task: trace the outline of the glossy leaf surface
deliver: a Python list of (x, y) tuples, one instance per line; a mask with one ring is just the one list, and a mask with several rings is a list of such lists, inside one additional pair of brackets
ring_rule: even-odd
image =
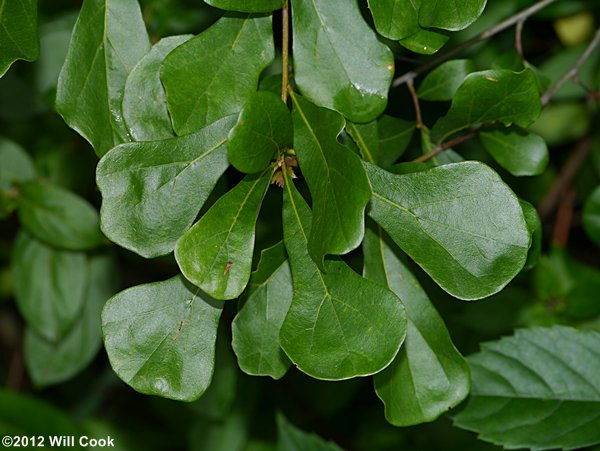
[(282, 8), (284, 4), (285, 0), (205, 0), (209, 5), (226, 10), (245, 12), (262, 12), (267, 13)]
[(18, 1), (10, 0), (2, 0), (0, 3), (0, 78), (6, 73), (13, 62), (17, 60), (21, 60), (32, 61), (38, 58), (40, 50), (39, 40), (37, 30), (37, 0), (22, 0)]
[(132, 287), (112, 297), (107, 303), (102, 314), (102, 321), (105, 346), (113, 369), (122, 380), (141, 393), (155, 395), (177, 400), (190, 401), (197, 399), (209, 386), (213, 373), (217, 327), (223, 304), (211, 299), (179, 276), (164, 281)]
[(248, 285), (249, 289), (249, 296), (244, 301), (232, 323), (232, 344), (237, 357), (239, 366), (245, 373), (253, 375), (267, 375), (275, 379), (281, 378), (286, 372), (290, 365), (290, 361), (280, 347), (278, 340), (280, 329), (292, 301), (293, 294), (292, 279), (290, 268), (283, 243), (280, 243), (263, 251), (257, 270), (253, 272)]
[(424, 100), (435, 101), (447, 101), (452, 100), (456, 92), (468, 74), (475, 71), (474, 63), (470, 60), (451, 60), (439, 65), (426, 76), (419, 86), (417, 93), (419, 97)]
[(56, 109), (63, 117), (66, 123), (89, 141), (100, 157), (115, 145), (131, 140), (123, 119), (122, 108), (123, 91), (128, 74), (138, 62), (151, 48), (138, 2), (134, 0), (84, 0), (74, 31), (66, 60), (59, 77), (56, 101)]
[(364, 210), (371, 197), (370, 186), (359, 157), (337, 141), (337, 137), (345, 125), (343, 117), (336, 112), (316, 106), (300, 96), (293, 95), (294, 147), (303, 174), (311, 191), (313, 215), (308, 244), (309, 253), (315, 262), (323, 269), (323, 261), (326, 254), (344, 254), (358, 247), (364, 234)]
[(441, 31), (421, 28), (416, 33), (399, 41), (400, 44), (407, 49), (413, 52), (421, 54), (430, 55), (434, 54), (440, 50), (445, 45), (449, 39), (448, 34)]
[(225, 15), (209, 28), (177, 48), (167, 56), (161, 66), (160, 77), (166, 91), (168, 107), (175, 132), (179, 135), (191, 133), (226, 116), (239, 112), (248, 98), (257, 88), (259, 75), (274, 57), (274, 48), (270, 16), (259, 17), (232, 15)]
[(280, 344), (290, 359), (300, 370), (315, 378), (329, 380), (340, 380), (377, 373), (388, 365), (398, 352), (406, 333), (406, 317), (402, 303), (392, 292), (380, 285), (361, 277), (340, 260), (326, 261), (326, 273), (321, 272), (309, 256), (306, 248), (310, 229), (311, 213), (305, 201), (288, 178), (285, 185), (283, 210), (284, 240), (291, 266), (294, 290), (293, 300), (280, 332)]
[(478, 432), (481, 439), (495, 443), (509, 449), (528, 448), (537, 450), (561, 448), (566, 449), (582, 448), (600, 442), (600, 362), (598, 358), (598, 349), (600, 345), (600, 334), (594, 331), (583, 331), (561, 326), (549, 328), (534, 328), (517, 331), (514, 336), (481, 345), (481, 351), (468, 358), (472, 373), (472, 389), (468, 404), (453, 420), (458, 427)]
[(385, 108), (387, 101), (387, 94), (394, 71), (394, 58), (388, 47), (378, 41), (375, 34), (362, 17), (356, 1), (345, 2), (342, 14), (339, 4), (328, 0), (297, 0), (292, 3), (293, 35), (293, 48), (295, 80), (303, 95), (315, 104), (338, 111), (353, 122), (369, 122), (381, 114)]
[(486, 166), (478, 162), (465, 162), (446, 165), (420, 172), (402, 175), (394, 175), (372, 165), (365, 163), (374, 194), (369, 215), (390, 234), (391, 238), (445, 290), (454, 296), (466, 300), (481, 299), (499, 291), (521, 270), (525, 262), (530, 239), (522, 211), (517, 199), (496, 173)]
[(419, 10), (419, 24), (424, 27), (429, 28), (436, 28), (454, 31), (461, 30), (467, 27), (477, 20), (483, 11), (486, 4), (487, 0), (457, 0), (449, 1), (427, 0), (421, 0), (421, 6)]
[(531, 242), (526, 263), (524, 268), (525, 270), (530, 269), (537, 265), (540, 259), (542, 248), (542, 223), (539, 215), (535, 207), (529, 203), (519, 198), (519, 202), (523, 211), (529, 233), (531, 236)]
[(363, 245), (364, 255), (364, 276), (388, 287), (403, 301), (407, 316), (407, 336), (403, 346), (391, 365), (374, 377), (376, 392), (385, 404), (385, 413), (387, 421), (397, 426), (414, 425), (433, 420), (460, 403), (468, 394), (470, 382), (467, 362), (456, 349), (443, 321), (416, 279), (402, 262), (393, 246), (387, 243), (381, 228), (376, 226), (372, 229), (367, 229)]
[(254, 245), (256, 221), (262, 201), (270, 182), (272, 171), (268, 168), (260, 174), (248, 175), (232, 189), (218, 200), (191, 229), (186, 232), (178, 241), (175, 250), (175, 256), (180, 269), (187, 279), (216, 299), (235, 299), (242, 294), (250, 278)]
[(158, 141), (122, 144), (110, 152), (101, 160), (97, 168), (97, 183), (102, 194), (101, 222), (102, 230), (112, 241), (145, 257), (153, 257), (169, 253), (174, 249), (176, 241), (191, 225), (219, 178), (228, 166), (226, 151), (227, 134), (235, 121), (235, 117), (228, 117), (187, 136)]

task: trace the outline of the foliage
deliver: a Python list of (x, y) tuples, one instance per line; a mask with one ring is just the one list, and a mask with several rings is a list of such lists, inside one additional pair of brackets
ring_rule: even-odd
[(405, 449), (581, 448), (599, 444), (599, 354), (600, 134), (590, 125), (598, 120), (600, 40), (598, 4), (560, 1), (308, 0), (84, 0), (74, 11), (59, 2), (0, 1), (0, 300), (0, 370), (7, 382), (0, 392), (0, 431), (4, 435), (111, 435), (122, 449), (274, 450)]

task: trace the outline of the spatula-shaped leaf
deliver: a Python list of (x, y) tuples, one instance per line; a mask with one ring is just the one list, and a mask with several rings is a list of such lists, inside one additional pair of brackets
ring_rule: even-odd
[(504, 69), (476, 72), (468, 75), (456, 92), (450, 109), (446, 116), (439, 119), (432, 130), (432, 141), (441, 142), (450, 135), (463, 129), (476, 124), (500, 122), (507, 126), (514, 124), (524, 128), (532, 124), (538, 117), (541, 111), (541, 105), (536, 76), (530, 68), (519, 73)]
[(416, 33), (406, 38), (400, 40), (399, 42), (402, 46), (411, 51), (420, 54), (431, 55), (437, 52), (446, 44), (449, 39), (448, 33), (432, 29), (421, 28)]
[(230, 15), (225, 15), (209, 28), (171, 52), (161, 65), (160, 76), (166, 91), (168, 107), (175, 132), (179, 135), (191, 133), (223, 117), (239, 112), (248, 98), (257, 89), (259, 73), (270, 63), (274, 56), (274, 48), (270, 16), (259, 17)]
[(391, 238), (445, 290), (459, 299), (472, 300), (487, 297), (499, 291), (522, 269), (526, 259), (530, 238), (519, 202), (515, 196), (496, 173), (487, 166), (477, 161), (450, 164), (411, 174), (395, 175), (367, 163), (365, 165), (373, 190), (373, 198), (369, 215), (390, 234)]
[(184, 401), (191, 401), (200, 397), (209, 386), (213, 372), (218, 321), (222, 311), (222, 303), (211, 299), (189, 283), (180, 275), (165, 281), (132, 287), (112, 297), (103, 309), (102, 320), (105, 346), (113, 369), (121, 379), (139, 392)]
[(388, 47), (378, 41), (375, 34), (362, 17), (356, 1), (345, 2), (342, 9), (341, 4), (327, 0), (295, 0), (293, 4), (293, 48), (295, 80), (302, 93), (315, 104), (336, 110), (354, 122), (367, 122), (373, 120), (384, 111), (387, 101), (387, 93), (393, 75), (394, 63), (393, 56)]
[(104, 155), (108, 150), (116, 145), (130, 140), (123, 118), (122, 107), (123, 91), (128, 74), (142, 57), (151, 49), (138, 2), (134, 0), (84, 0), (79, 17), (75, 26), (66, 60), (59, 77), (56, 101), (56, 109), (63, 117), (66, 123), (89, 141), (99, 156)]
[(394, 40), (398, 40), (406, 38), (418, 32), (420, 28), (418, 21), (418, 12), (421, 0), (416, 1), (412, 0), (368, 0), (369, 8), (373, 17), (376, 28), (381, 35)]
[(52, 341), (57, 341), (69, 331), (79, 316), (84, 302), (88, 273), (85, 255), (79, 252), (63, 251), (50, 247), (22, 232), (17, 237), (13, 253), (13, 267), (15, 282), (15, 295), (18, 308), (29, 326), (46, 339)]
[(223, 300), (236, 298), (244, 291), (250, 277), (254, 245), (256, 221), (262, 201), (270, 182), (272, 170), (268, 168), (261, 173), (247, 176), (213, 205), (196, 224), (177, 241), (175, 256), (180, 269), (187, 279), (215, 298)]
[(3, 0), (0, 4), (0, 51), (0, 77), (4, 75), (14, 61), (19, 60), (34, 61), (39, 55), (40, 47), (37, 29), (37, 0), (23, 0), (19, 1)]
[(145, 257), (154, 257), (171, 252), (180, 236), (189, 228), (220, 177), (228, 166), (226, 146), (227, 134), (235, 122), (234, 116), (220, 120), (190, 135), (159, 141), (124, 144), (115, 148), (102, 159), (97, 168), (97, 183), (102, 194), (101, 222), (102, 230), (112, 241)]
[(0, 137), (0, 188), (8, 188), (12, 183), (27, 181), (36, 178), (36, 171), (32, 160), (28, 153), (16, 143), (7, 139)]
[(60, 187), (46, 183), (34, 182), (29, 182), (19, 186), (19, 205), (18, 209), (19, 219), (29, 232), (48, 244), (72, 250), (84, 250), (93, 248), (101, 244), (104, 239), (100, 231), (98, 214), (94, 207), (84, 199)]
[(292, 95), (294, 106), (293, 112), (294, 130), (294, 146), (302, 172), (309, 186), (313, 202), (313, 218), (308, 244), (309, 253), (322, 270), (323, 260), (326, 254), (344, 254), (356, 248), (361, 242), (364, 232), (364, 210), (371, 197), (370, 186), (359, 157), (337, 141), (337, 137), (346, 124), (343, 117), (334, 111), (317, 107), (300, 96)]
[(470, 60), (463, 59), (461, 60), (453, 60), (443, 63), (433, 70), (427, 75), (419, 86), (417, 94), (422, 100), (437, 101), (447, 101), (452, 100), (456, 92), (468, 74), (475, 70), (474, 63)]
[(287, 177), (285, 185), (283, 214), (284, 240), (290, 261), (293, 278), (294, 296), (280, 333), (280, 344), (288, 356), (299, 369), (313, 377), (326, 380), (340, 380), (377, 373), (387, 366), (397, 354), (406, 334), (406, 318), (402, 302), (388, 289), (357, 274), (341, 260), (326, 261), (326, 273), (321, 272), (308, 254), (307, 247), (311, 218), (310, 208)]
[(403, 300), (406, 311), (408, 323), (406, 340), (399, 353), (389, 367), (374, 376), (375, 388), (378, 395), (385, 404), (385, 413), (387, 421), (397, 426), (407, 426), (433, 420), (457, 405), (467, 396), (469, 389), (469, 369), (466, 361), (454, 346), (443, 321), (416, 279), (402, 262), (393, 246), (386, 242), (381, 227), (367, 228), (363, 244), (364, 256), (364, 276), (388, 287)]
[(245, 12), (262, 12), (267, 13), (282, 8), (286, 0), (205, 0), (205, 2), (215, 7), (227, 10)]
[(241, 172), (252, 173), (262, 171), (269, 163), (277, 151), (282, 148), (291, 148), (293, 141), (293, 130), (291, 116), (286, 106), (279, 97), (268, 91), (254, 93), (249, 97), (240, 114), (237, 123), (229, 134), (228, 155), (230, 163)]
[(481, 439), (495, 443), (508, 449), (527, 448), (535, 450), (563, 448), (568, 449), (581, 448), (600, 443), (600, 334), (594, 331), (580, 331), (569, 327), (556, 326), (551, 328), (537, 328), (518, 330), (514, 336), (483, 344), (480, 352), (468, 358), (472, 374), (472, 387), (468, 405), (453, 418), (456, 426), (478, 432)]
[(450, 1), (428, 0), (421, 0), (419, 12), (419, 23), (422, 27), (429, 28), (436, 28), (453, 31), (461, 30), (467, 27), (477, 20), (484, 10), (487, 0), (454, 0)]
[(292, 300), (293, 293), (291, 272), (283, 244), (281, 241), (276, 245), (263, 251), (257, 270), (253, 272), (249, 284), (249, 295), (238, 312), (232, 323), (232, 345), (237, 357), (239, 366), (245, 373), (253, 375), (267, 375), (275, 379), (281, 378), (290, 366), (290, 361), (280, 347), (278, 339), (281, 327)]
[(132, 70), (126, 81), (123, 98), (123, 115), (128, 131), (134, 141), (151, 141), (169, 138), (175, 135), (167, 108), (165, 92), (159, 76), (160, 65), (167, 55), (175, 48), (192, 38), (193, 35), (168, 36), (153, 46), (149, 53), (144, 56)]

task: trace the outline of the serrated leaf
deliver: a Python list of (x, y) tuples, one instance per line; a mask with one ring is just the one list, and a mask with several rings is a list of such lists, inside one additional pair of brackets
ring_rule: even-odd
[(338, 3), (327, 0), (297, 0), (292, 4), (294, 73), (296, 83), (303, 95), (315, 104), (338, 111), (353, 122), (369, 122), (381, 114), (386, 107), (388, 91), (394, 71), (394, 58), (388, 47), (378, 41), (375, 34), (362, 17), (356, 1), (346, 2), (342, 12)]
[(326, 273), (321, 272), (307, 252), (307, 247), (311, 218), (309, 207), (288, 178), (285, 185), (283, 210), (284, 240), (289, 257), (293, 278), (294, 296), (280, 332), (279, 342), (290, 359), (300, 370), (313, 377), (326, 380), (339, 380), (374, 374), (382, 370), (393, 360), (404, 340), (406, 329), (406, 319), (403, 304), (391, 291), (358, 275), (341, 260), (328, 260), (325, 265)]
[(72, 250), (85, 250), (95, 248), (105, 240), (100, 231), (98, 214), (94, 207), (84, 199), (73, 193), (57, 186), (39, 182), (28, 182), (19, 186), (19, 200), (18, 213), (20, 221), (27, 230), (41, 240), (54, 246)]
[(600, 245), (600, 185), (589, 195), (585, 202), (583, 213), (583, 226), (586, 233), (599, 247)]
[(24, 346), (25, 361), (29, 375), (36, 386), (40, 387), (55, 384), (66, 381), (75, 375), (88, 365), (97, 353), (101, 345), (102, 337), (100, 315), (105, 302), (117, 291), (117, 262), (108, 255), (99, 255), (90, 258), (88, 263), (89, 275), (82, 310), (76, 322), (64, 337), (55, 343), (46, 340), (29, 327), (25, 329)]
[(490, 130), (483, 130), (479, 133), (479, 137), (484, 147), (497, 163), (515, 176), (527, 176), (538, 175), (544, 172), (548, 164), (549, 160), (548, 148), (544, 140), (540, 136), (515, 127), (511, 127), (507, 129), (498, 128)]
[(468, 358), (472, 373), (472, 386), (470, 399), (465, 408), (454, 417), (454, 424), (459, 427), (478, 432), (481, 439), (501, 445), (508, 449), (527, 448), (537, 450), (561, 448), (566, 449), (582, 448), (600, 442), (600, 362), (597, 351), (600, 346), (600, 334), (592, 331), (579, 331), (569, 327), (556, 326), (551, 328), (537, 328), (518, 330), (514, 336), (483, 344), (480, 352)]
[(150, 44), (138, 2), (134, 0), (84, 0), (72, 37), (66, 60), (59, 77), (56, 101), (56, 109), (70, 127), (74, 129), (90, 142), (99, 156), (104, 155), (111, 148), (130, 139), (127, 129), (123, 120), (122, 107), (123, 92), (127, 76), (140, 59), (150, 50)]
[(449, 35), (441, 31), (421, 28), (416, 33), (406, 38), (400, 40), (399, 43), (404, 47), (409, 50), (420, 54), (431, 55), (436, 53), (446, 44), (449, 39)]
[(97, 183), (103, 198), (101, 210), (101, 226), (104, 233), (114, 242), (147, 258), (167, 254), (173, 250), (176, 242), (191, 225), (220, 177), (228, 167), (226, 145), (227, 135), (236, 118), (232, 116), (216, 122), (190, 135), (159, 141), (124, 144), (115, 148), (102, 159), (97, 168)]
[(267, 13), (282, 8), (284, 5), (286, 0), (205, 0), (205, 2), (212, 6), (226, 10), (253, 13), (251, 12), (260, 13), (260, 12)]
[(46, 245), (22, 231), (17, 237), (13, 251), (13, 269), (15, 281), (15, 296), (19, 310), (30, 327), (47, 340), (57, 341), (66, 335), (72, 327), (79, 316), (84, 303), (86, 286), (88, 279), (88, 270), (84, 253), (59, 250)]
[(293, 142), (293, 130), (291, 116), (286, 106), (279, 97), (269, 92), (256, 92), (249, 97), (242, 110), (236, 124), (229, 134), (228, 155), (230, 163), (239, 171), (250, 174), (262, 171), (280, 149), (291, 147)]
[(412, 174), (394, 175), (365, 162), (365, 166), (373, 189), (370, 216), (383, 227), (400, 247), (405, 252), (429, 274), (439, 286), (455, 297), (466, 300), (480, 299), (498, 292), (524, 267), (530, 239), (521, 208), (516, 197), (493, 170), (478, 161), (449, 164)]
[(248, 98), (257, 89), (259, 74), (274, 58), (274, 48), (270, 16), (256, 17), (250, 15), (242, 16), (227, 14), (206, 30), (184, 44), (178, 47), (167, 56), (161, 66), (160, 77), (166, 91), (168, 108), (171, 116), (174, 130), (179, 135), (191, 133), (226, 116), (239, 112)]
[(521, 206), (529, 233), (531, 237), (531, 242), (526, 263), (524, 267), (524, 271), (530, 269), (537, 265), (540, 259), (542, 243), (542, 224), (538, 213), (534, 206), (527, 202), (519, 198), (520, 207)]
[(32, 61), (38, 58), (40, 50), (39, 40), (37, 30), (37, 0), (19, 0), (21, 1), (1, 0), (0, 5), (0, 77), (4, 75), (12, 64), (17, 60), (21, 60)]
[(213, 205), (196, 224), (178, 240), (175, 249), (175, 257), (182, 272), (188, 280), (213, 297), (222, 300), (235, 298), (241, 295), (247, 285), (251, 271), (256, 222), (262, 201), (270, 182), (272, 170), (268, 168), (261, 173), (247, 176)]
[(505, 69), (499, 69), (470, 73), (459, 87), (453, 99), (451, 107), (446, 116), (439, 119), (432, 129), (432, 140), (436, 142), (443, 142), (448, 136), (472, 125), (478, 124), (499, 122), (507, 126), (513, 124), (525, 128), (532, 124), (538, 117), (541, 111), (541, 103), (535, 74), (530, 68), (520, 72), (515, 72)]
[(294, 138), (294, 147), (301, 169), (310, 189), (312, 198), (313, 219), (307, 248), (312, 258), (322, 270), (325, 254), (344, 254), (358, 247), (364, 234), (364, 210), (371, 197), (370, 186), (359, 157), (338, 142), (336, 138), (344, 127), (345, 122), (342, 116), (333, 111), (317, 107), (300, 96), (292, 95), (293, 104)]
[(420, 99), (431, 101), (448, 101), (452, 99), (461, 84), (469, 73), (474, 72), (475, 68), (473, 61), (464, 59), (462, 60), (451, 60), (439, 65), (426, 76), (419, 86), (417, 93)]
[(458, 31), (466, 28), (478, 19), (485, 7), (487, 0), (457, 0), (449, 1), (427, 0), (422, 0), (419, 12), (419, 23), (422, 27), (429, 28), (437, 28), (452, 31)]
[(177, 47), (192, 38), (194, 35), (182, 35), (163, 38), (157, 43), (152, 48), (136, 65), (127, 77), (123, 97), (123, 117), (129, 133), (134, 141), (151, 141), (170, 138), (175, 136), (166, 103), (166, 95), (159, 76), (160, 65), (168, 54)]
[(235, 317), (232, 324), (232, 345), (237, 357), (240, 369), (250, 375), (266, 375), (278, 380), (284, 375), (290, 366), (290, 361), (280, 347), (278, 340), (280, 329), (292, 301), (293, 293), (291, 272), (283, 244), (282, 241), (276, 245), (263, 251), (257, 270), (253, 273), (248, 285), (250, 293)]
[(192, 286), (180, 275), (164, 281), (132, 287), (112, 297), (105, 306), (102, 315), (104, 342), (112, 368), (122, 380), (141, 393), (160, 396), (181, 401), (192, 401), (201, 396), (209, 386), (213, 373), (217, 327), (224, 303), (210, 299), (197, 288)]
[(468, 394), (470, 382), (467, 362), (454, 346), (444, 323), (416, 279), (402, 262), (393, 248), (385, 240), (382, 229), (377, 226), (373, 229), (367, 229), (363, 243), (364, 257), (364, 276), (388, 287), (403, 301), (407, 316), (407, 334), (405, 342), (399, 353), (389, 367), (374, 376), (376, 393), (385, 404), (385, 413), (387, 421), (396, 426), (405, 426), (414, 425), (433, 420), (460, 403)]
[(343, 450), (331, 441), (326, 441), (320, 437), (314, 434), (305, 432), (297, 428), (293, 425), (280, 413), (276, 415), (278, 434), (277, 447), (277, 451), (341, 451)]

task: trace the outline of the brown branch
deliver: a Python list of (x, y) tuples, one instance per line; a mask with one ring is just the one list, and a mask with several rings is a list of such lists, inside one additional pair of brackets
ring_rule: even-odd
[(453, 49), (425, 63), (414, 70), (406, 73), (392, 81), (392, 87), (397, 87), (408, 82), (409, 80), (413, 80), (418, 76), (426, 72), (444, 62), (469, 47), (479, 42), (486, 40), (495, 35), (523, 21), (558, 0), (541, 0), (535, 4), (508, 18), (495, 26), (464, 42)]
[(553, 245), (562, 248), (566, 248), (570, 232), (573, 216), (574, 204), (576, 197), (576, 192), (574, 188), (569, 186), (566, 190), (561, 199), (556, 216), (552, 240)]
[(282, 11), (282, 85), (281, 98), (284, 103), (287, 103), (287, 97), (289, 81), (289, 1), (286, 1)]
[(457, 137), (443, 144), (436, 148), (432, 151), (417, 158), (412, 161), (418, 163), (424, 162), (449, 149), (454, 146), (462, 143), (471, 139), (478, 135), (479, 129), (468, 132), (468, 133)]
[(419, 99), (417, 94), (412, 80), (407, 81), (407, 86), (414, 104), (416, 119), (416, 128), (420, 131), (423, 127), (423, 125), (421, 112)]

